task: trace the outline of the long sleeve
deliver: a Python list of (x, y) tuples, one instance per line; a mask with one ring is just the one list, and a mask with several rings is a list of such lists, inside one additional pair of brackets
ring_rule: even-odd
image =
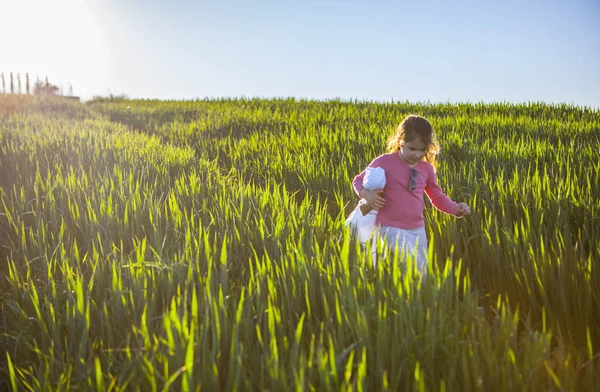
[(367, 168), (371, 168), (381, 167), (381, 157), (376, 157), (368, 166), (368, 167), (364, 169), (361, 173), (354, 177), (352, 184), (355, 191), (358, 196), (360, 197), (360, 191), (364, 188), (363, 181), (367, 171)]
[(352, 184), (356, 194), (360, 196), (360, 192), (363, 188), (363, 181), (366, 171), (366, 169), (361, 172), (361, 173), (354, 177)]
[(430, 200), (434, 207), (441, 211), (455, 216), (456, 209), (458, 204), (446, 196), (442, 189), (438, 186), (437, 178), (433, 169), (428, 177), (426, 186), (425, 191)]

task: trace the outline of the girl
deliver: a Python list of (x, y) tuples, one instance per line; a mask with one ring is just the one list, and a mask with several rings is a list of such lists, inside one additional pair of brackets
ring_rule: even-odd
[(369, 167), (382, 167), (386, 174), (386, 182), (382, 195), (362, 187), (366, 169), (353, 179), (353, 187), (358, 196), (365, 199), (369, 206), (379, 211), (376, 221), (382, 239), (387, 239), (389, 245), (393, 246), (397, 245), (402, 252), (416, 253), (417, 268), (422, 275), (426, 272), (427, 261), (426, 257), (428, 248), (423, 216), (424, 206), (423, 191), (428, 196), (431, 202), (437, 209), (457, 217), (468, 215), (471, 211), (466, 203), (457, 203), (448, 198), (438, 185), (435, 172), (435, 158), (440, 149), (431, 124), (423, 116), (409, 115), (399, 125), (396, 132), (388, 140), (387, 153), (379, 156), (370, 163)]

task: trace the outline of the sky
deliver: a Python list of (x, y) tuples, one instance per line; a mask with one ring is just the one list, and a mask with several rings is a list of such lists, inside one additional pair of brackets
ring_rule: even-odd
[(530, 102), (565, 103), (600, 108), (600, 0), (499, 0), (378, 1), (374, 0), (214, 1), (94, 0), (0, 0), (0, 70), (8, 81), (8, 73), (22, 74), (29, 73), (31, 80), (47, 78), (67, 93), (70, 85), (74, 94), (85, 100), (95, 96), (122, 95), (132, 98), (182, 99), (235, 97), (284, 97), (378, 101), (449, 102)]

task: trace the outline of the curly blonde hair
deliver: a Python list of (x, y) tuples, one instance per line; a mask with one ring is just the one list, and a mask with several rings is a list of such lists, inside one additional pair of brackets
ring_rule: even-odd
[(387, 143), (387, 153), (397, 153), (405, 142), (410, 142), (417, 139), (429, 146), (424, 159), (426, 161), (432, 165), (435, 170), (436, 166), (436, 157), (440, 150), (440, 146), (432, 126), (428, 120), (421, 116), (411, 114), (404, 118), (397, 128), (395, 133), (390, 136)]

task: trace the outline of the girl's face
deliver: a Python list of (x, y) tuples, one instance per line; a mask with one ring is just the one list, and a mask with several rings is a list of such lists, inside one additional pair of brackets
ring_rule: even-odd
[(412, 166), (416, 164), (425, 157), (426, 153), (428, 149), (428, 145), (419, 139), (415, 139), (411, 141), (405, 141), (402, 145), (399, 152), (400, 157), (408, 164)]

